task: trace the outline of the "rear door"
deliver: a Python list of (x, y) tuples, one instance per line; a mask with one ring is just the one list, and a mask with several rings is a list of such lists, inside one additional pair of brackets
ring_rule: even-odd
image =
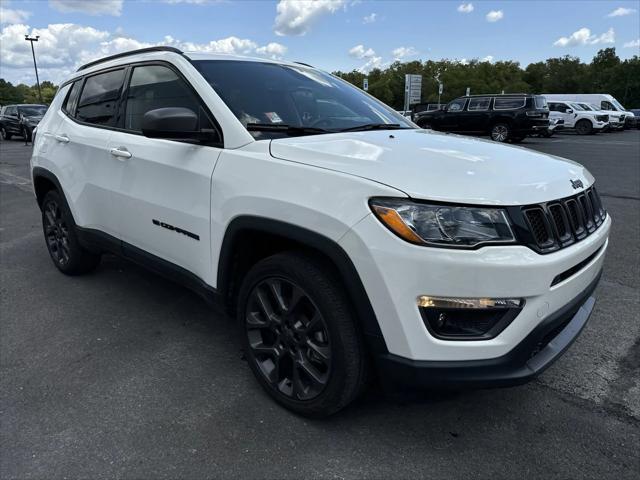
[[(221, 152), (221, 134), (209, 111), (191, 86), (173, 66), (162, 63), (148, 63), (132, 66), (121, 109), (122, 123), (110, 139), (108, 147), (112, 160), (123, 165), (114, 187), (115, 205), (119, 215), (119, 227), (125, 255), (133, 258), (142, 255), (148, 260), (147, 253), (183, 268), (201, 278), (207, 278), (211, 270), (210, 233), (210, 206), (212, 173)], [(143, 116), (149, 111), (167, 107), (181, 107), (190, 109), (199, 115), (201, 129), (212, 129), (218, 131), (220, 144), (216, 146), (144, 137), (141, 130)]]
[(122, 164), (110, 156), (107, 148), (109, 138), (116, 123), (117, 108), (125, 76), (126, 69), (122, 67), (90, 76), (73, 84), (60, 112), (55, 112), (63, 117), (55, 131), (47, 133), (53, 137), (48, 155), (55, 165), (56, 174), (62, 177), (61, 182), (65, 189), (65, 194), (70, 197), (75, 220), (79, 226), (102, 231), (114, 237), (118, 236), (118, 212), (113, 200), (112, 190), (115, 182), (121, 175)]
[(568, 105), (564, 103), (558, 102), (549, 102), (548, 105), (550, 112), (554, 112), (553, 117), (563, 119), (565, 127), (569, 128), (573, 128), (575, 121), (575, 115)]
[(468, 101), (465, 110), (460, 115), (460, 131), (471, 132), (485, 132), (489, 130), (489, 108), (491, 101), (491, 97), (471, 97)]

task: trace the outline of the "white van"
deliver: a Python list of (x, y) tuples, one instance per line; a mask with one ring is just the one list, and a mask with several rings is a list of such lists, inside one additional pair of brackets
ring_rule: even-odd
[(619, 112), (620, 118), (619, 120), (628, 127), (634, 123), (634, 114), (621, 105), (621, 103), (611, 95), (607, 94), (542, 94), (549, 100), (557, 100), (578, 102), (582, 102), (590, 104), (603, 111), (609, 111), (610, 116), (612, 112)]

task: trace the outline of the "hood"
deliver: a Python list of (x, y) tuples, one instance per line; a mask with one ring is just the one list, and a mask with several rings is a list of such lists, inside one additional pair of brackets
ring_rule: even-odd
[(33, 124), (37, 124), (42, 120), (43, 116), (39, 116), (41, 115), (37, 116), (27, 116), (23, 117), (30, 123)]
[[(405, 130), (354, 132), (274, 139), (270, 145), (271, 155), (277, 158), (333, 170), (372, 180), (396, 188), (413, 198), (460, 203), (496, 205), (523, 205), (543, 202), (576, 194), (593, 183), (593, 178), (583, 166), (568, 160), (539, 153), (520, 147), (508, 146), (491, 141), (434, 132), (430, 130), (413, 129)], [(585, 187), (574, 191), (571, 180), (580, 180)]]

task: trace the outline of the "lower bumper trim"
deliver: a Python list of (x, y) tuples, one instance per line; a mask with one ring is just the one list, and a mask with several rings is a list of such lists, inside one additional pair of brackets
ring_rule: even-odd
[(595, 289), (601, 276), (601, 271), (587, 288), (578, 296), (535, 328), (527, 337), (509, 352), (503, 356), (491, 359), (462, 361), (417, 361), (387, 353), (377, 356), (378, 370), (382, 381), (399, 386), (422, 389), (427, 388), (449, 388), (453, 389), (503, 387), (526, 383), (544, 371), (566, 351), (586, 325), (596, 301), (591, 295)]

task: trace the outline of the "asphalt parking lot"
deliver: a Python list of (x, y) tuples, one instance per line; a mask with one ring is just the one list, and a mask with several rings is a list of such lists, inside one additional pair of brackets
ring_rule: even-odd
[(41, 231), (39, 211), (30, 190), (28, 162), (31, 149), (18, 140), (0, 143), (0, 478), (313, 478), (640, 478), (640, 130), (583, 137), (565, 133), (549, 139), (528, 139), (523, 147), (573, 159), (587, 166), (596, 178), (599, 191), (614, 222), (604, 276), (596, 292), (598, 303), (586, 330), (567, 353), (535, 382), (517, 388), (446, 394), (390, 395), (373, 389), (362, 400), (329, 420), (311, 421), (297, 417), (275, 405), (260, 388), (242, 359), (233, 323), (189, 291), (115, 257), (106, 256), (97, 272), (83, 277), (66, 277), (57, 272), (48, 256)]

